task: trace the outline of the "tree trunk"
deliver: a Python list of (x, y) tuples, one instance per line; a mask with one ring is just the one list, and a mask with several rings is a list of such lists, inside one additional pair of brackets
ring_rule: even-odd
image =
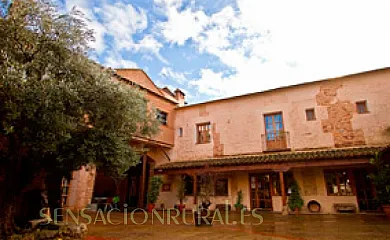
[(2, 194), (0, 202), (0, 235), (1, 239), (5, 239), (14, 233), (16, 229), (15, 222), (15, 215), (19, 212), (20, 208), (20, 194), (16, 194), (12, 189), (12, 184), (11, 184), (5, 179), (2, 189), (3, 191), (0, 193)]
[(6, 238), (14, 233), (14, 207), (11, 205), (13, 204), (7, 204), (1, 208), (0, 213), (2, 217), (0, 219), (0, 235), (1, 239), (6, 239)]
[(15, 215), (20, 214), (23, 191), (26, 187), (28, 183), (32, 181), (31, 167), (27, 165), (23, 165), (23, 158), (21, 154), (20, 146), (15, 136), (11, 135), (9, 138), (9, 150), (7, 155), (3, 161), (1, 167), (5, 170), (2, 183), (0, 181), (0, 237), (4, 239), (13, 234), (17, 228), (15, 224)]
[[(48, 206), (50, 209), (51, 218), (54, 220), (61, 221), (63, 220), (62, 215), (62, 209), (61, 211), (62, 205), (62, 191), (61, 193), (62, 174), (58, 173), (47, 174), (46, 182), (48, 201)], [(56, 219), (54, 219), (55, 217), (55, 210), (56, 212)]]

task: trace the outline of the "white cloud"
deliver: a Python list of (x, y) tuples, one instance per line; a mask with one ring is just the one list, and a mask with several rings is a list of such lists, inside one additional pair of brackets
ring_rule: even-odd
[(164, 78), (169, 80), (173, 80), (181, 84), (183, 84), (187, 82), (187, 78), (185, 74), (180, 72), (175, 72), (172, 68), (168, 67), (163, 67), (158, 75)]
[(220, 72), (207, 68), (200, 70), (200, 78), (192, 81), (191, 85), (196, 86), (203, 93), (215, 96), (228, 96), (257, 91), (309, 81), (348, 74), (383, 67), (390, 65), (390, 14), (390, 2), (384, 0), (364, 1), (338, 1), (332, 0), (317, 2), (306, 0), (288, 1), (278, 0), (274, 1), (260, 0), (237, 0), (238, 11), (229, 6), (211, 15), (207, 15), (204, 11), (197, 9), (192, 5), (183, 9), (180, 1), (175, 1), (173, 5), (166, 0), (158, 0), (159, 4), (165, 7), (166, 21), (159, 24), (161, 32), (167, 42), (183, 45), (189, 39), (193, 40), (200, 53), (204, 52), (215, 56), (230, 70), (226, 72)]
[(196, 37), (200, 34), (202, 30), (207, 24), (208, 17), (206, 15), (203, 11), (193, 11), (190, 7), (182, 11), (178, 11), (183, 1), (177, 0), (172, 1), (168, 0), (155, 0), (155, 4), (162, 9), (161, 11), (165, 13), (168, 18), (167, 22), (160, 22), (158, 28), (161, 33), (167, 41), (180, 45), (184, 45), (187, 40)]
[(106, 67), (117, 68), (137, 68), (137, 64), (134, 62), (130, 60), (125, 59), (118, 53), (111, 52), (110, 55), (105, 58), (105, 60), (104, 64)]
[(161, 56), (160, 51), (160, 50), (163, 46), (163, 44), (159, 42), (151, 35), (146, 35), (146, 36), (136, 44), (134, 46), (134, 50), (137, 51), (144, 52), (148, 53), (149, 52), (153, 54), (162, 62), (166, 64), (170, 64), (169, 63), (165, 58)]
[(117, 2), (114, 4), (109, 4), (107, 3), (102, 6), (103, 11), (100, 11), (100, 18), (107, 30), (107, 34), (113, 37), (115, 44), (118, 49), (130, 49), (134, 48), (133, 35), (146, 29), (148, 25), (147, 22), (147, 15), (143, 9), (138, 9), (134, 7), (130, 4), (125, 4), (121, 2)]
[[(93, 1), (83, 0), (66, 0), (65, 3), (66, 9), (71, 10), (75, 5), (78, 10), (83, 12), (90, 21), (88, 22), (88, 26), (95, 31), (96, 42), (92, 43), (92, 47), (96, 49), (97, 53), (100, 54), (108, 47), (112, 51), (119, 52), (123, 50), (127, 50), (133, 52), (141, 52), (145, 54), (151, 54), (164, 63), (168, 65), (168, 61), (160, 55), (160, 49), (164, 46), (151, 35), (145, 35), (141, 40), (137, 41), (134, 40), (134, 35), (142, 33), (148, 28), (148, 21), (147, 12), (142, 8), (136, 7), (131, 4), (126, 4), (120, 1), (115, 2), (114, 4), (103, 1), (97, 6), (93, 5)], [(114, 42), (107, 42), (104, 38), (105, 36), (111, 36)]]

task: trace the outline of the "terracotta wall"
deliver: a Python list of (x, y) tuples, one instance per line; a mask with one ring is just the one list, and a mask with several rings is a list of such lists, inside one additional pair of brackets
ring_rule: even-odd
[[(309, 213), (307, 207), (307, 203), (312, 200), (315, 200), (320, 203), (321, 207), (321, 213), (337, 213), (334, 208), (332, 204), (339, 203), (349, 203), (354, 204), (357, 208), (358, 206), (357, 200), (356, 196), (328, 196), (327, 193), (325, 180), (324, 175), (324, 168), (303, 168), (299, 169), (294, 169), (293, 171), (294, 177), (297, 181), (300, 188), (301, 194), (305, 204), (301, 211), (304, 213)], [(310, 181), (312, 185), (309, 190), (308, 184), (304, 184)], [(314, 179), (308, 176), (309, 172), (314, 178)], [(315, 186), (315, 190), (313, 193), (313, 186)]]
[[(321, 148), (342, 147), (364, 145), (382, 145), (390, 143), (389, 137), (384, 134), (384, 129), (390, 125), (390, 80), (390, 70), (382, 70), (331, 80), (308, 84), (240, 97), (180, 108), (176, 112), (175, 129), (183, 128), (182, 138), (175, 134), (175, 147), (172, 152), (173, 161), (191, 160), (222, 155), (230, 155), (263, 152), (261, 134), (265, 133), (264, 114), (282, 111), (283, 115), (284, 129), (290, 133), (290, 145), (293, 151), (312, 148)], [(211, 122), (213, 127), (211, 144), (196, 144), (196, 123)], [(369, 113), (357, 115), (355, 101), (367, 100)], [(315, 108), (316, 121), (306, 121), (305, 109)]]
[(152, 106), (161, 110), (167, 113), (167, 125), (160, 124), (160, 131), (158, 135), (153, 137), (152, 139), (165, 143), (173, 145), (174, 143), (174, 133), (175, 113), (174, 109), (176, 108), (176, 104), (170, 101), (163, 99), (163, 98), (147, 92), (146, 97), (150, 102), (149, 102), (151, 107)]

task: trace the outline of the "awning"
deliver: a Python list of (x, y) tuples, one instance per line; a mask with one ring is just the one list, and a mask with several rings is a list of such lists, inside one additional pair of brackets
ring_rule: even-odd
[[(272, 153), (265, 153), (246, 155), (225, 156), (223, 157), (208, 158), (197, 160), (188, 160), (176, 161), (156, 166), (155, 170), (161, 172), (173, 170), (213, 168), (229, 167), (234, 166), (272, 165), (272, 166), (279, 165), (281, 166), (292, 163), (318, 162), (324, 160), (331, 160), (334, 164), (335, 160), (342, 160), (365, 159), (367, 163), (369, 158), (373, 157), (376, 153), (382, 151), (386, 147), (351, 147), (347, 148), (325, 149), (318, 150), (298, 151)], [(354, 164), (354, 161), (350, 162)]]

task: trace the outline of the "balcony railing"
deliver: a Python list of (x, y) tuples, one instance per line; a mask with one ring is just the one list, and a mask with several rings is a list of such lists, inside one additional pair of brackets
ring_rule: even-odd
[(283, 151), (290, 150), (290, 143), (289, 132), (283, 131), (267, 131), (266, 133), (261, 135), (262, 141), (262, 147), (263, 151)]

